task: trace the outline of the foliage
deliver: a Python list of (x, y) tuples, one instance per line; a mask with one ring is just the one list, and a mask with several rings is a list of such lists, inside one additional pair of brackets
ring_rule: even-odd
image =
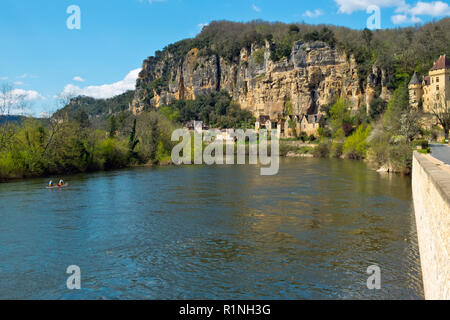
[(366, 157), (366, 153), (368, 148), (368, 145), (366, 140), (372, 128), (369, 126), (365, 128), (364, 126), (359, 126), (355, 133), (348, 137), (343, 146), (343, 151), (344, 157), (351, 159), (363, 159)]
[(71, 99), (69, 104), (56, 112), (53, 116), (55, 118), (68, 118), (68, 120), (75, 120), (85, 124), (89, 119), (89, 117), (95, 118), (93, 117), (109, 116), (109, 113), (118, 114), (128, 110), (134, 96), (134, 91), (127, 91), (127, 92), (109, 99), (98, 99), (82, 96)]
[(91, 127), (85, 127), (86, 123), (77, 120), (69, 121), (53, 120), (49, 122), (35, 119), (27, 119), (20, 123), (0, 126), (0, 137), (5, 137), (1, 140), (0, 149), (0, 180), (8, 179), (58, 174), (66, 174), (99, 170), (108, 170), (126, 167), (131, 165), (150, 162), (155, 163), (170, 156), (173, 145), (170, 138), (175, 125), (163, 115), (156, 112), (142, 114), (136, 118), (128, 119), (123, 119), (124, 127), (117, 126), (117, 118), (113, 116), (109, 117), (111, 124), (109, 130), (95, 129)]
[(330, 156), (334, 158), (340, 158), (343, 154), (343, 150), (344, 144), (339, 142), (335, 142), (331, 144)]
[(226, 91), (222, 91), (220, 92), (214, 92), (208, 95), (201, 96), (194, 100), (177, 100), (172, 104), (161, 108), (163, 114), (169, 115), (169, 118), (176, 119), (178, 122), (185, 123), (191, 120), (203, 121), (203, 123), (208, 124), (214, 127), (229, 128), (238, 128), (245, 127), (247, 122), (254, 124), (255, 120), (251, 112), (250, 111), (241, 109), (240, 105), (233, 101)]
[(352, 128), (352, 120), (350, 112), (348, 108), (348, 102), (343, 98), (339, 98), (334, 104), (330, 106), (329, 110), (329, 114), (330, 124), (333, 136), (338, 139), (341, 139), (345, 137), (351, 132)]
[(379, 98), (374, 98), (371, 102), (369, 108), (369, 117), (372, 121), (375, 120), (379, 119), (379, 118), (385, 111), (387, 107), (387, 103), (385, 100), (378, 97)]
[(314, 157), (321, 158), (326, 158), (329, 156), (330, 152), (330, 147), (328, 143), (323, 141), (321, 141), (318, 146), (314, 149), (313, 153)]
[(260, 65), (264, 63), (265, 59), (264, 54), (264, 50), (262, 49), (258, 49), (254, 51), (252, 55), (253, 58), (255, 63)]

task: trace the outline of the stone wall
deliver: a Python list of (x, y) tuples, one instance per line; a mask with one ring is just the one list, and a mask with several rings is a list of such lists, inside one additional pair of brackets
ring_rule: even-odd
[(426, 300), (446, 300), (450, 299), (450, 184), (450, 167), (445, 165), (428, 155), (423, 155), (415, 152), (413, 163), (413, 175), (412, 179), (414, 203), (417, 227), (418, 231), (418, 239)]

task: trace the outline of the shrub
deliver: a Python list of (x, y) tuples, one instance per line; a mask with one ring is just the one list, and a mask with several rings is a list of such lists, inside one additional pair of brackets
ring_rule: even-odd
[(297, 151), (298, 154), (309, 154), (313, 152), (314, 148), (305, 146), (304, 147), (300, 147)]
[(371, 101), (369, 109), (369, 116), (371, 120), (375, 120), (379, 118), (381, 116), (380, 115), (384, 113), (387, 107), (387, 102), (384, 100), (380, 98), (376, 98)]
[(99, 157), (104, 169), (108, 170), (117, 168), (121, 168), (126, 166), (128, 162), (128, 149), (125, 143), (113, 138), (108, 138), (101, 142), (98, 152)]
[(279, 150), (280, 156), (285, 156), (290, 152), (296, 152), (297, 150), (297, 148), (288, 144), (282, 143), (280, 143), (279, 148), (280, 148)]
[(427, 147), (429, 148), (423, 149), (418, 150), (419, 153), (426, 154), (430, 154), (431, 152), (431, 148)]
[(390, 146), (389, 151), (389, 161), (390, 165), (395, 172), (400, 172), (409, 173), (412, 167), (412, 155), (411, 146), (407, 143), (402, 143)]
[(342, 143), (336, 142), (331, 145), (331, 152), (330, 156), (334, 158), (339, 158), (342, 156), (343, 152), (343, 148), (344, 144)]
[(361, 159), (365, 158), (368, 147), (366, 140), (371, 130), (370, 126), (364, 129), (364, 126), (360, 126), (352, 136), (348, 137), (343, 147), (343, 152), (345, 157), (351, 159)]
[(259, 65), (263, 64), (265, 60), (264, 54), (264, 50), (262, 49), (257, 49), (257, 50), (253, 52), (252, 56), (254, 60), (255, 63)]
[(327, 142), (322, 142), (314, 149), (313, 153), (314, 157), (321, 158), (325, 158), (329, 157), (330, 152), (330, 148)]
[(308, 137), (306, 133), (302, 131), (300, 134), (299, 139), (304, 142), (306, 142), (308, 139)]
[(426, 140), (415, 140), (412, 142), (412, 146), (415, 148), (419, 146), (424, 150), (428, 148), (429, 148), (429, 142)]

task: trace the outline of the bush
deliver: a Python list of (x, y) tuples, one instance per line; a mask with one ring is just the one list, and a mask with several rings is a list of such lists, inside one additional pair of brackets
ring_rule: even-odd
[(429, 148), (423, 149), (418, 150), (419, 153), (426, 154), (430, 154), (431, 152), (431, 148), (427, 147)]
[(411, 146), (407, 143), (401, 143), (399, 144), (390, 146), (389, 151), (389, 161), (391, 168), (396, 172), (410, 173), (412, 166), (412, 153)]
[(300, 134), (299, 138), (302, 142), (306, 142), (308, 139), (308, 137), (306, 133), (302, 131)]
[(280, 143), (279, 148), (280, 148), (279, 151), (280, 156), (285, 156), (290, 152), (297, 152), (297, 148), (288, 144), (282, 143)]
[(329, 157), (330, 152), (330, 148), (327, 142), (322, 142), (314, 149), (313, 153), (314, 157), (319, 158), (325, 158)]
[(349, 159), (361, 159), (365, 158), (368, 147), (366, 140), (371, 130), (370, 126), (364, 129), (364, 126), (360, 126), (352, 136), (348, 137), (343, 147), (343, 152), (345, 157)]
[(331, 146), (331, 154), (330, 156), (334, 158), (340, 158), (342, 156), (343, 152), (343, 148), (344, 144), (342, 143), (340, 143), (336, 142), (338, 143), (333, 143)]
[(255, 63), (259, 65), (263, 64), (265, 60), (264, 54), (264, 50), (262, 49), (257, 49), (257, 50), (253, 52), (252, 56), (254, 60)]
[(376, 98), (371, 101), (369, 109), (369, 116), (371, 120), (375, 120), (379, 118), (385, 111), (387, 107), (387, 102), (384, 100), (380, 98)]
[(98, 151), (98, 155), (103, 168), (107, 170), (125, 167), (128, 163), (128, 150), (127, 145), (123, 142), (113, 138), (109, 138), (102, 141), (100, 145)]
[(424, 150), (428, 148), (429, 148), (429, 142), (426, 140), (415, 140), (412, 142), (412, 146), (415, 148), (417, 148), (418, 146), (422, 147), (420, 148)]
[(297, 151), (296, 153), (301, 154), (309, 154), (313, 152), (314, 148), (305, 146), (304, 147), (300, 147)]

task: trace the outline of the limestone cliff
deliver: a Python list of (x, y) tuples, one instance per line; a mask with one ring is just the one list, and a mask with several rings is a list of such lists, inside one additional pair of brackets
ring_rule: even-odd
[(138, 112), (148, 103), (157, 106), (169, 103), (175, 99), (194, 99), (199, 96), (217, 90), (225, 90), (244, 108), (252, 111), (255, 116), (268, 115), (273, 119), (279, 118), (283, 113), (286, 101), (291, 101), (295, 115), (320, 113), (321, 108), (333, 102), (337, 97), (344, 96), (350, 101), (352, 110), (357, 110), (362, 107), (367, 108), (376, 91), (381, 89), (381, 97), (386, 99), (390, 96), (386, 86), (386, 74), (374, 65), (368, 79), (360, 79), (356, 62), (353, 56), (320, 41), (310, 42), (299, 41), (294, 43), (290, 57), (277, 62), (270, 60), (271, 43), (267, 40), (264, 46), (253, 45), (242, 49), (238, 61), (231, 62), (217, 55), (200, 55), (198, 49), (192, 49), (184, 56), (177, 60), (167, 52), (160, 58), (151, 57), (144, 61), (142, 70), (137, 81), (135, 97), (133, 103), (134, 110)]

